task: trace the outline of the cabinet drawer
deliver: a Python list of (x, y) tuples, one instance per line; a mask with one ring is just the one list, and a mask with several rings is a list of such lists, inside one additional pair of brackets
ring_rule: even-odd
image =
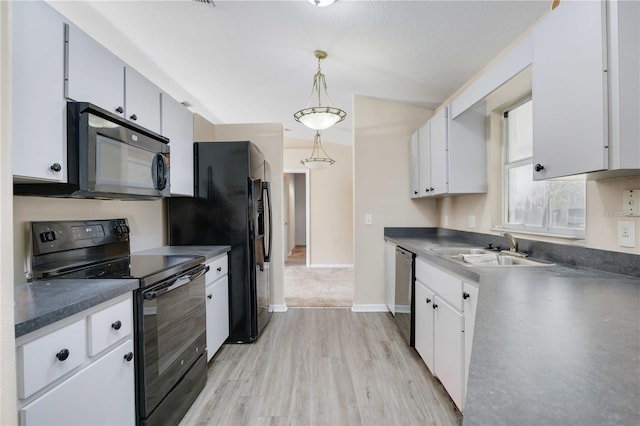
[(455, 277), (429, 264), (420, 258), (416, 258), (415, 269), (415, 274), (416, 278), (429, 287), (459, 311), (462, 311), (462, 281)]
[(83, 319), (44, 336), (17, 347), (17, 367), (18, 395), (22, 400), (83, 363), (86, 358), (86, 343), (85, 320)]
[(131, 298), (128, 299), (88, 316), (87, 322), (88, 330), (88, 352), (89, 356), (94, 356), (118, 341), (131, 334), (132, 330), (132, 310), (133, 308)]
[(213, 259), (206, 264), (211, 268), (206, 275), (206, 284), (212, 283), (221, 277), (227, 275), (228, 271), (228, 263), (227, 256), (226, 254)]

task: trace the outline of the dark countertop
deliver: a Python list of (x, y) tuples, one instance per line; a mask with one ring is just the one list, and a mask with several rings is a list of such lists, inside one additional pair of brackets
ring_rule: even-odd
[(16, 338), (58, 321), (138, 288), (140, 282), (135, 279), (105, 280), (84, 280), (58, 279), (54, 280), (40, 280), (14, 286), (14, 300), (15, 304), (14, 313)]
[(227, 245), (215, 245), (211, 246), (164, 246), (133, 253), (137, 255), (153, 254), (168, 255), (190, 255), (205, 256), (208, 261), (220, 255), (230, 251), (231, 247)]
[(434, 236), (419, 238), (385, 237), (385, 239), (416, 253), (420, 257), (461, 277), (479, 283), (479, 292), (464, 416), (464, 425), (561, 425), (640, 424), (640, 278), (563, 264), (540, 267), (468, 267), (434, 254), (428, 249), (439, 246), (470, 245), (457, 243), (455, 239)]

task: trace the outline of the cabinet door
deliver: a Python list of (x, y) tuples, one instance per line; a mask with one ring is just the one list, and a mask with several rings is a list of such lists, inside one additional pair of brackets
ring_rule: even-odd
[(163, 92), (161, 96), (162, 108), (161, 107), (162, 118), (161, 122), (162, 128), (162, 135), (170, 139), (171, 175), (171, 194), (176, 195), (193, 196), (194, 186), (194, 172), (193, 167), (194, 159), (193, 136), (193, 114), (185, 107), (176, 100)]
[(533, 179), (537, 180), (607, 169), (608, 165), (606, 58), (605, 2), (575, 1), (564, 1), (533, 29), (533, 66), (532, 70), (533, 116), (533, 165), (538, 164), (544, 168), (536, 172), (534, 166)]
[(463, 295), (464, 333), (465, 370), (465, 375), (463, 397), (466, 393), (469, 369), (473, 338), (477, 304), (478, 296), (478, 287), (468, 283), (463, 283)]
[(463, 376), (464, 367), (463, 364), (463, 318), (461, 313), (452, 307), (437, 295), (433, 303), (434, 319), (434, 356), (435, 374), (440, 380), (458, 408), (462, 411), (462, 398)]
[(116, 56), (107, 49), (84, 32), (74, 25), (70, 24), (68, 28), (67, 59), (67, 74), (66, 97), (81, 102), (90, 102), (110, 112), (123, 116), (124, 100), (124, 63)]
[(392, 314), (395, 315), (395, 270), (396, 262), (395, 257), (396, 245), (389, 242), (385, 242), (385, 276), (386, 298), (387, 307)]
[(11, 2), (11, 38), (12, 104), (13, 176), (59, 182), (67, 182), (66, 153), (66, 139), (64, 123), (66, 122), (66, 104), (63, 96), (64, 88), (64, 18), (44, 2), (25, 2)]
[(435, 376), (434, 361), (434, 311), (433, 307), (434, 299), (434, 293), (421, 282), (416, 280), (415, 285), (414, 304), (415, 302), (415, 347), (418, 352), (429, 369)]
[(134, 362), (125, 360), (126, 355), (133, 352), (133, 340), (127, 340), (126, 342), (34, 401), (19, 410), (20, 424), (27, 425), (135, 425), (134, 368)]
[(161, 130), (160, 97), (160, 89), (154, 84), (132, 68), (127, 65), (125, 76), (125, 102), (126, 118), (147, 129), (160, 134)]
[(418, 130), (412, 134), (410, 141), (410, 198), (416, 198), (420, 197), (420, 169), (419, 146), (419, 130)]
[(430, 195), (432, 190), (431, 177), (431, 146), (430, 139), (431, 137), (430, 132), (431, 122), (429, 121), (419, 129), (419, 187), (419, 196), (423, 196)]
[(226, 276), (219, 279), (212, 284), (206, 287), (206, 323), (207, 357), (207, 361), (210, 360), (225, 341), (229, 335), (229, 315), (228, 292), (228, 277)]
[(431, 195), (447, 194), (448, 190), (448, 166), (447, 143), (447, 108), (445, 107), (433, 116), (430, 121), (430, 146), (431, 186), (433, 189)]

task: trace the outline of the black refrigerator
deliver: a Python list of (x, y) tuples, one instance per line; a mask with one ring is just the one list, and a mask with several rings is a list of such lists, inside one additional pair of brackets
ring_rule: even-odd
[(250, 141), (234, 142), (199, 142), (194, 144), (194, 198), (172, 197), (167, 199), (168, 236), (170, 245), (230, 245), (229, 262), (229, 305), (230, 333), (227, 343), (247, 343), (255, 341), (259, 337), (270, 318), (269, 304), (271, 299), (269, 276), (269, 264), (272, 229), (271, 223), (270, 172), (269, 166), (260, 150)]

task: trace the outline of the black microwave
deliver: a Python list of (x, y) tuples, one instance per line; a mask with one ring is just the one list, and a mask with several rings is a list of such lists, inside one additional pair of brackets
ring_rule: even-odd
[(61, 197), (115, 199), (153, 199), (170, 195), (170, 157), (168, 139), (122, 118), (90, 103), (68, 101), (67, 106), (67, 183), (14, 183), (14, 195), (33, 195)]

